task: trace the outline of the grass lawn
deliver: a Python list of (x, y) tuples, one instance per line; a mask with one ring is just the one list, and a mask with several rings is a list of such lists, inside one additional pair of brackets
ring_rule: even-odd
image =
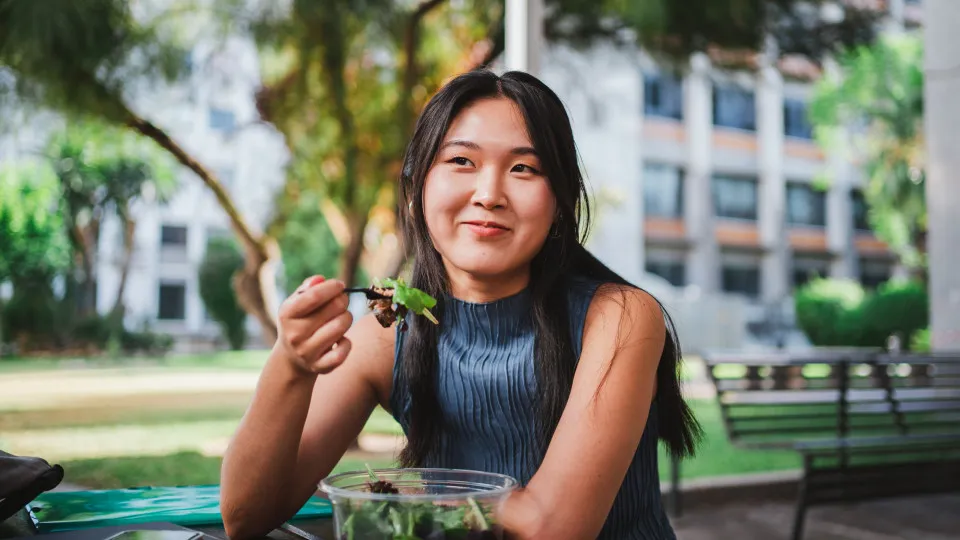
[[(205, 456), (195, 452), (183, 452), (164, 456), (147, 456), (102, 458), (67, 461), (62, 463), (65, 470), (65, 481), (85, 486), (106, 489), (140, 486), (210, 485), (219, 483), (221, 458), (213, 456)], [(387, 468), (395, 465), (392, 459), (376, 459), (362, 460), (349, 458), (342, 459), (333, 472), (363, 470), (367, 462), (374, 468)]]
[[(98, 489), (150, 485), (193, 485), (218, 483), (221, 454), (247, 406), (266, 354), (258, 351), (211, 355), (177, 356), (159, 360), (104, 360), (80, 361), (29, 359), (0, 361), (0, 449), (19, 455), (39, 456), (65, 466), (66, 481)], [(692, 404), (706, 435), (697, 457), (684, 463), (680, 472), (686, 478), (799, 468), (799, 459), (791, 452), (744, 452), (729, 445), (715, 401), (695, 399)], [(336, 470), (362, 470), (364, 460), (377, 467), (389, 467), (394, 460), (391, 453), (348, 455)], [(364, 432), (401, 436), (399, 425), (379, 407), (368, 422)], [(660, 469), (664, 479), (669, 473), (669, 460), (661, 450)], [(692, 376), (702, 363), (690, 362), (688, 374)]]

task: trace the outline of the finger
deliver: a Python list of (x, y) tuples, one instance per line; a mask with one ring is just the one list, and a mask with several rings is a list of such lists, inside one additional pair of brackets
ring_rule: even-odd
[(332, 320), (336, 317), (347, 311), (349, 306), (349, 299), (346, 294), (341, 294), (322, 306), (319, 310), (308, 315), (309, 320), (314, 324), (310, 331), (315, 331), (321, 326)]
[(325, 281), (324, 277), (320, 275), (317, 275), (306, 278), (301, 284), (295, 291), (296, 294), (301, 294), (309, 288)]
[(287, 315), (290, 317), (302, 317), (318, 309), (338, 295), (342, 293), (345, 286), (342, 281), (336, 280), (327, 281), (306, 289), (303, 293), (291, 299), (288, 309)]
[(352, 324), (353, 320), (352, 314), (348, 312), (344, 312), (319, 328), (304, 342), (299, 352), (301, 357), (309, 359), (315, 358), (323, 354), (342, 338)]
[(352, 348), (352, 343), (348, 338), (344, 337), (334, 344), (334, 346), (319, 358), (316, 362), (312, 364), (311, 369), (318, 373), (326, 373), (333, 370), (344, 362), (347, 358)]

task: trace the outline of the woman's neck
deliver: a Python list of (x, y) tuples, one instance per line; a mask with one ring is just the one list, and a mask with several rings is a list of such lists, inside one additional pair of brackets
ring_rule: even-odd
[(515, 272), (493, 276), (480, 276), (454, 268), (447, 263), (446, 267), (452, 296), (460, 300), (471, 303), (488, 303), (518, 294), (528, 286), (530, 277), (529, 268), (520, 269)]

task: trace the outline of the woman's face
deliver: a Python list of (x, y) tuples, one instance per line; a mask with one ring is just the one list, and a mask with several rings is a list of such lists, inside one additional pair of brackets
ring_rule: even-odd
[(527, 131), (522, 114), (513, 102), (504, 98), (480, 100), (463, 109), (450, 126), (425, 181), (423, 197), (424, 213), (431, 238), (449, 271), (458, 270), (479, 278), (500, 276), (526, 271), (548, 235), (555, 217), (556, 201), (548, 181), (541, 173), (541, 165)]

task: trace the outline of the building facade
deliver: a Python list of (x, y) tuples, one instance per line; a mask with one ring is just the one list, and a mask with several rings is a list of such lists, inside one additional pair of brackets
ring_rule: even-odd
[[(774, 62), (761, 59), (753, 69), (739, 70), (718, 66), (705, 54), (694, 55), (687, 66), (666, 68), (642, 52), (599, 46), (584, 53), (554, 46), (545, 53), (541, 75), (568, 105), (587, 175), (598, 198), (599, 227), (591, 239), (591, 248), (612, 267), (636, 282), (653, 273), (679, 288), (693, 289), (695, 296), (737, 297), (746, 303), (746, 322), (756, 336), (769, 336), (777, 324), (792, 325), (792, 292), (815, 276), (854, 279), (871, 288), (902, 272), (889, 248), (870, 231), (861, 187), (864, 179), (848, 153), (824, 151), (815, 143), (807, 112), (813, 91), (812, 65), (796, 59)], [(919, 2), (890, 1), (885, 31), (902, 32), (919, 28), (923, 18)]]

